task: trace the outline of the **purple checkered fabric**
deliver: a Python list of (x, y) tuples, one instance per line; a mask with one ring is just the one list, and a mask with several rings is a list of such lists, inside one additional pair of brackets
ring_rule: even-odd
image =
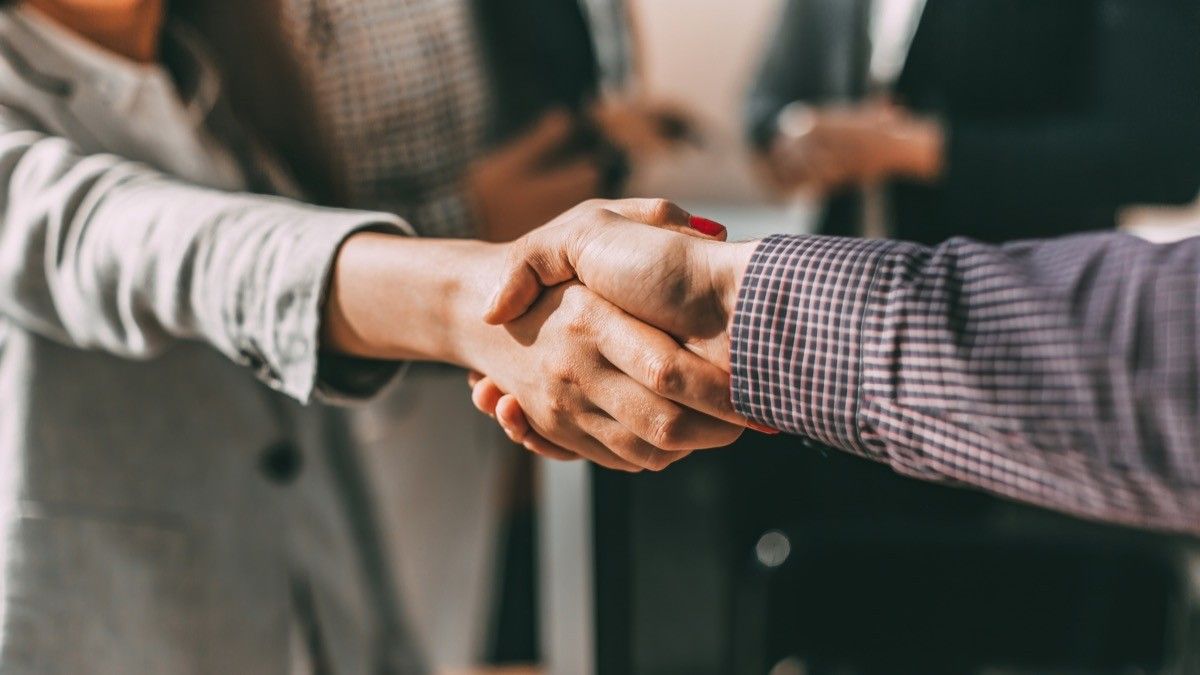
[(1093, 519), (1200, 535), (1200, 239), (1159, 246), (1117, 233), (993, 246), (958, 238), (933, 249), (901, 242), (819, 237), (775, 236), (762, 242), (744, 277), (732, 331), (733, 397), (739, 410), (755, 420), (887, 464), (903, 475), (966, 486)]

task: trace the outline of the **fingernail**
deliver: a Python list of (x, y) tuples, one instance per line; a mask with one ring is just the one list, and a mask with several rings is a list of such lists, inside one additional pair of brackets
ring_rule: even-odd
[(757, 423), (752, 421), (748, 421), (746, 426), (750, 429), (768, 435), (777, 435), (781, 433), (780, 431), (771, 427)]
[(698, 231), (708, 236), (718, 236), (726, 232), (726, 227), (712, 220), (698, 216), (691, 216), (689, 220), (689, 226), (693, 229)]

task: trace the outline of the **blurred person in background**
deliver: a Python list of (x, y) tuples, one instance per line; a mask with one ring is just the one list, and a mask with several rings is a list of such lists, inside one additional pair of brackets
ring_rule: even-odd
[[(337, 410), (316, 402), (366, 400), (398, 377), (400, 358), (512, 369), (516, 389), (545, 390), (550, 367), (587, 368), (587, 337), (569, 338), (573, 304), (602, 312), (602, 303), (579, 288), (564, 293), (555, 321), (518, 340), (505, 330), (485, 331), (479, 318), (503, 246), (441, 238), (413, 239), (411, 228), (394, 214), (308, 206), (290, 168), (233, 117), (206, 44), (159, 1), (26, 0), (0, 9), (0, 384), (0, 459), (3, 463), (0, 634), (0, 669), (16, 672), (421, 672), (421, 661), (388, 572), (358, 461), (358, 442)], [(641, 413), (662, 406), (629, 389), (630, 433), (583, 411), (581, 391), (566, 386), (580, 407), (560, 411), (565, 434), (580, 432), (585, 416), (634, 454), (612, 466), (634, 470), (658, 456), (636, 433), (649, 434)], [(711, 387), (708, 398), (728, 410), (725, 375), (698, 362)], [(371, 119), (359, 129), (378, 130), (377, 110), (347, 97), (339, 101)], [(679, 346), (660, 334), (658, 346), (628, 345), (630, 359)], [(619, 391), (618, 370), (586, 375), (587, 381)], [(594, 324), (636, 335), (619, 314)], [(741, 427), (714, 422), (687, 426), (736, 435)], [(434, 221), (452, 208), (429, 207), (408, 212)], [(295, 71), (281, 69), (277, 81), (302, 84)], [(595, 206), (597, 224), (615, 215)], [(387, 112), (392, 101), (371, 99)]]
[(747, 126), (769, 175), (781, 190), (806, 192), (825, 199), (821, 233), (887, 235), (931, 244), (960, 234), (991, 243), (1113, 227), (1120, 207), (1146, 203), (1184, 203), (1196, 196), (1200, 176), (1200, 62), (1200, 8), (1184, 0), (1072, 0), (1052, 3), (1000, 0), (788, 0), (747, 103)]

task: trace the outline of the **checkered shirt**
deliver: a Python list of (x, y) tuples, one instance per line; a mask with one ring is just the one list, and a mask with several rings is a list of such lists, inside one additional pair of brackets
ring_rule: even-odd
[(1125, 235), (1105, 234), (993, 246), (958, 238), (932, 249), (902, 242), (820, 237), (774, 236), (761, 243), (745, 273), (731, 334), (734, 402), (740, 411), (758, 421), (889, 465), (903, 475), (960, 485), (1090, 518), (1148, 528), (1200, 534), (1200, 239), (1158, 246)]
[(467, 165), (483, 152), (491, 103), (470, 1), (466, 0), (288, 0), (284, 4), (284, 26), (292, 38), (312, 47), (302, 51), (313, 81), (318, 118), (324, 123), (348, 205), (399, 214), (425, 236), (450, 237), (473, 235), (470, 213), (461, 184)]

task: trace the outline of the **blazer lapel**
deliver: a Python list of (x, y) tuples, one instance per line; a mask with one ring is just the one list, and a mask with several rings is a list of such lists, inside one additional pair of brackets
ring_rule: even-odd
[(126, 122), (118, 113), (116, 96), (120, 96), (119, 83), (108, 82), (103, 75), (81, 66), (44, 42), (17, 10), (5, 10), (0, 17), (0, 47), (12, 67), (0, 77), (15, 80), (13, 90), (19, 93), (20, 100), (11, 102), (21, 109), (28, 109), (43, 120), (52, 120), (61, 128), (48, 130), (69, 137), (86, 151), (100, 151), (130, 146)]

